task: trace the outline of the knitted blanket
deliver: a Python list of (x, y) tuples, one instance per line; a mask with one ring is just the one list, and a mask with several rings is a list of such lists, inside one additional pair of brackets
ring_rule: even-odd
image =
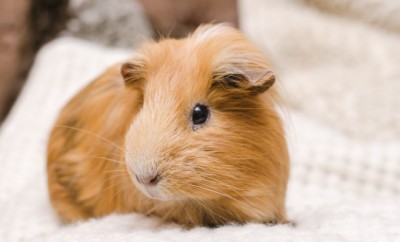
[[(352, 14), (333, 15), (329, 7), (313, 4), (319, 1), (282, 1), (278, 3), (259, 1), (241, 1), (242, 28), (251, 38), (271, 55), (283, 83), (286, 104), (282, 114), (285, 121), (291, 155), (292, 167), (288, 188), (287, 205), (289, 218), (296, 222), (296, 226), (283, 225), (269, 226), (260, 224), (230, 225), (214, 228), (199, 228), (185, 230), (174, 224), (163, 225), (157, 218), (136, 214), (113, 214), (105, 217), (68, 225), (61, 224), (50, 205), (46, 183), (45, 160), (48, 135), (60, 109), (76, 92), (103, 71), (108, 65), (128, 57), (128, 51), (109, 49), (72, 38), (61, 38), (47, 45), (40, 51), (22, 94), (0, 131), (0, 241), (400, 241), (400, 187), (399, 82), (399, 37), (396, 33), (396, 25), (386, 25), (384, 21), (376, 21), (379, 16), (365, 18), (365, 22), (348, 18)], [(348, 7), (360, 15), (356, 6)], [(346, 2), (337, 0), (338, 5), (334, 9), (341, 9), (339, 3)], [(323, 8), (330, 14), (320, 14)]]

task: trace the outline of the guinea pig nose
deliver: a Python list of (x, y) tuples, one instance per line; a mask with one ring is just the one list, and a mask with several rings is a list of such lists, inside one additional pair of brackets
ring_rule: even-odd
[(159, 182), (160, 178), (160, 175), (157, 173), (153, 173), (155, 174), (139, 175), (135, 175), (138, 182), (145, 185), (155, 185)]

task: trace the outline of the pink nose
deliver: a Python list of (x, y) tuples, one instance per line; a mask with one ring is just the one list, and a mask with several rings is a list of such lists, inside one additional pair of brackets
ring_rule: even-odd
[(155, 185), (159, 182), (160, 178), (160, 177), (158, 173), (153, 173), (155, 174), (145, 175), (135, 175), (138, 182), (145, 185)]

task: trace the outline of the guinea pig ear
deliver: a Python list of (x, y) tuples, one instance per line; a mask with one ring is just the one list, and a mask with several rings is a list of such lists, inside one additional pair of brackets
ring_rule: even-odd
[(142, 64), (138, 63), (136, 63), (132, 61), (133, 62), (129, 62), (122, 64), (121, 69), (121, 74), (124, 80), (126, 86), (131, 86), (137, 84), (143, 77), (144, 68)]
[(260, 94), (268, 90), (275, 82), (275, 76), (273, 72), (269, 70), (233, 70), (223, 73), (217, 74), (217, 82), (225, 84), (224, 87), (233, 88), (239, 88), (244, 91), (250, 94), (255, 95)]

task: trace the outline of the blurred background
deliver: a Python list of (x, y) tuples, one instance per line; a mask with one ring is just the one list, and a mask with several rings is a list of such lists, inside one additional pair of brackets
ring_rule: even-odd
[(132, 50), (145, 40), (162, 36), (181, 37), (186, 35), (202, 23), (228, 22), (244, 31), (260, 48), (268, 54), (287, 91), (285, 98), (289, 105), (356, 138), (365, 139), (393, 140), (400, 135), (400, 100), (398, 93), (400, 89), (400, 77), (398, 65), (400, 61), (399, 35), (400, 31), (400, 2), (395, 0), (336, 0), (332, 1), (314, 0), (253, 0), (249, 2), (241, 0), (111, 0), (107, 1), (93, 0), (62, 0), (58, 1), (46, 0), (1, 0), (0, 5), (0, 122), (4, 119), (12, 106), (25, 82), (37, 52), (44, 44), (58, 37), (67, 36), (79, 38), (105, 46)]
[[(202, 23), (228, 22), (242, 30), (267, 56), (276, 72), (283, 99), (283, 115), (291, 156), (291, 174), (288, 187), (288, 215), (300, 226), (292, 230), (277, 226), (266, 230), (271, 241), (282, 241), (281, 235), (306, 241), (326, 241), (327, 235), (331, 240), (366, 241), (400, 241), (400, 131), (400, 0), (68, 0), (0, 0), (0, 116), (3, 121), (0, 132), (0, 240), (5, 241), (63, 241), (89, 233), (91, 239), (97, 236), (102, 240), (111, 234), (132, 240), (140, 229), (152, 227), (151, 223), (146, 224), (143, 217), (110, 217), (79, 224), (71, 228), (60, 226), (51, 208), (47, 196), (45, 162), (48, 135), (60, 109), (81, 88), (115, 62), (129, 58), (129, 54), (144, 41), (162, 36), (183, 37)], [(234, 240), (241, 241), (249, 240), (246, 235), (258, 233), (256, 228), (239, 238), (228, 229), (224, 237), (235, 236)], [(192, 233), (176, 232), (178, 241)], [(218, 234), (226, 228), (212, 230)], [(92, 228), (99, 228), (95, 233), (91, 234)], [(151, 236), (164, 236), (152, 232)]]
[(206, 0), (116, 0), (109, 1), (89, 0), (61, 0), (57, 1), (49, 0), (1, 0), (0, 5), (0, 122), (4, 119), (18, 95), (24, 83), (35, 56), (40, 47), (44, 44), (60, 35), (68, 35), (86, 39), (109, 46), (132, 48), (139, 42), (150, 36), (156, 38), (162, 35), (168, 35), (174, 37), (182, 37), (202, 23), (215, 22), (229, 22), (236, 26), (238, 22), (237, 5), (236, 0), (222, 0), (218, 1)]

